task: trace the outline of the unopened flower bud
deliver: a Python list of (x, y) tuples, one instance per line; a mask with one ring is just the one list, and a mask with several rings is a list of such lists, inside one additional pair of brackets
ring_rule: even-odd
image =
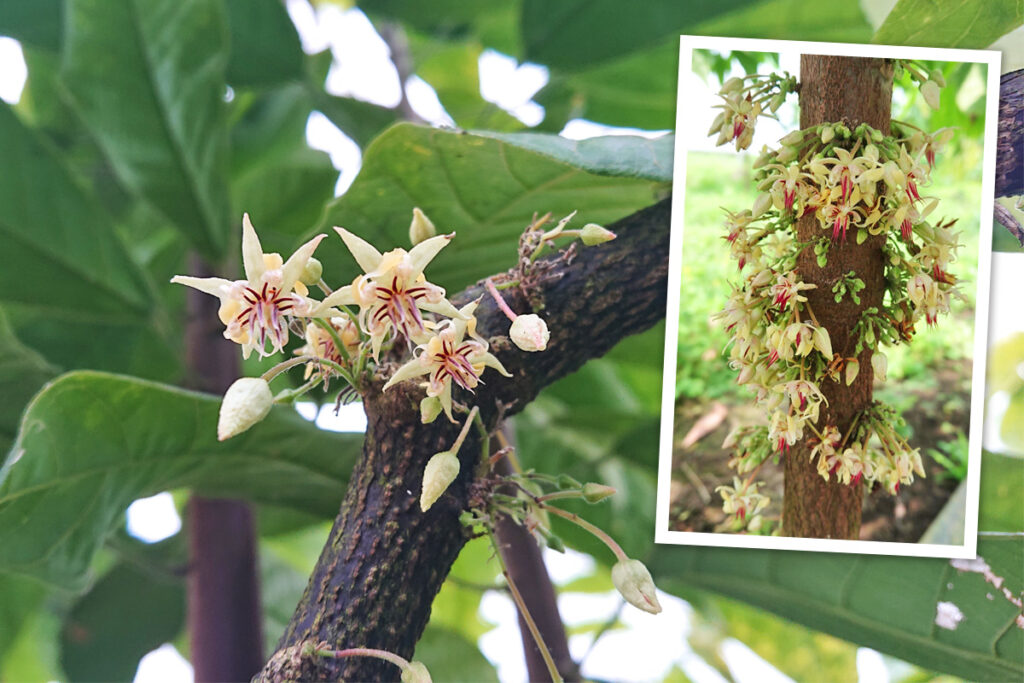
[(739, 91), (743, 88), (743, 79), (739, 77), (732, 77), (725, 81), (720, 91), (721, 94), (728, 94)]
[(751, 212), (753, 217), (756, 218), (760, 216), (772, 206), (772, 195), (769, 193), (761, 193), (755, 201)]
[(457, 476), (460, 470), (460, 463), (456, 454), (451, 451), (443, 451), (432, 456), (425, 467), (420, 501), (421, 511), (426, 512), (447, 489)]
[(535, 314), (518, 315), (510, 326), (510, 337), (514, 344), (522, 350), (530, 352), (542, 351), (546, 349), (550, 334), (545, 321), (539, 316)]
[(781, 106), (785, 102), (786, 94), (785, 92), (780, 92), (773, 97), (770, 102), (769, 107), (771, 112), (775, 113)]
[(875, 380), (881, 382), (886, 381), (887, 371), (887, 358), (885, 354), (879, 351), (875, 351), (872, 357), (872, 363)]
[(797, 153), (796, 148), (785, 146), (779, 150), (776, 156), (776, 161), (779, 163), (784, 164), (797, 158)]
[(936, 68), (932, 69), (929, 76), (930, 80), (934, 81), (941, 87), (946, 87), (946, 82), (944, 76), (940, 68)]
[(432, 423), (438, 416), (443, 408), (439, 397), (426, 396), (420, 403), (420, 408), (421, 422), (424, 424)]
[(940, 89), (939, 84), (932, 80), (928, 80), (920, 85), (920, 92), (924, 99), (931, 109), (936, 110), (940, 108)]
[(323, 269), (322, 263), (316, 258), (310, 257), (304, 267), (299, 279), (302, 283), (308, 286), (312, 286), (317, 284), (321, 280)]
[(799, 144), (803, 139), (804, 135), (803, 131), (794, 131), (784, 136), (780, 141), (781, 144), (787, 146), (791, 146)]
[(727, 112), (723, 111), (718, 113), (714, 120), (707, 134), (709, 136), (713, 135), (721, 131), (726, 119), (726, 113)]
[(613, 568), (611, 573), (613, 582), (616, 588), (625, 600), (639, 609), (654, 614), (660, 613), (662, 609), (657, 599), (656, 590), (653, 580), (648, 570), (641, 561), (633, 559), (625, 559), (619, 561)]
[(219, 441), (223, 441), (245, 431), (266, 417), (273, 405), (273, 397), (268, 383), (264, 379), (247, 377), (236, 380), (226, 391), (221, 404), (217, 430)]
[(431, 677), (426, 667), (422, 662), (416, 661), (411, 661), (402, 671), (400, 678), (401, 683), (432, 683)]
[(437, 231), (431, 220), (416, 206), (413, 210), (413, 218), (409, 230), (409, 238), (412, 245), (416, 245), (428, 239), (437, 235)]
[(599, 225), (592, 223), (588, 223), (581, 229), (580, 236), (582, 242), (587, 246), (595, 246), (615, 239), (617, 234)]
[(582, 495), (585, 501), (592, 504), (595, 504), (616, 493), (616, 489), (606, 485), (591, 482), (584, 485), (582, 489)]
[(835, 129), (831, 126), (822, 126), (820, 134), (822, 143), (827, 144), (833, 139), (835, 135)]

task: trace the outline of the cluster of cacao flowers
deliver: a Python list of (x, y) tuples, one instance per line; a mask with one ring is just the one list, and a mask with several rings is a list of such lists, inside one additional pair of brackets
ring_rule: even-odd
[(722, 110), (715, 118), (708, 133), (709, 136), (717, 134), (716, 144), (720, 146), (733, 140), (737, 151), (748, 148), (752, 141), (758, 117), (763, 115), (773, 117), (789, 93), (795, 91), (797, 84), (796, 78), (786, 74), (781, 75), (773, 74), (755, 74), (733, 77), (726, 80), (718, 93), (723, 102), (715, 107)]
[[(847, 484), (878, 483), (893, 493), (924, 473), (919, 455), (894, 430), (891, 423), (873, 416), (888, 409), (881, 405), (864, 412), (844, 436), (835, 426), (821, 423), (822, 381), (853, 382), (861, 371), (857, 359), (866, 344), (873, 349), (872, 368), (876, 380), (885, 381), (886, 357), (876, 346), (909, 342), (917, 320), (935, 324), (940, 314), (949, 312), (950, 298), (959, 295), (956, 277), (948, 271), (960, 245), (951, 221), (928, 221), (939, 201), (924, 194), (937, 156), (953, 137), (951, 128), (932, 134), (893, 121), (894, 135), (887, 135), (865, 124), (852, 128), (839, 122), (818, 125), (786, 135), (777, 149), (765, 148), (754, 163), (758, 195), (751, 209), (726, 213), (725, 237), (742, 276), (721, 312), (715, 316), (730, 334), (729, 364), (738, 374), (738, 383), (752, 388), (767, 415), (768, 426), (743, 427), (730, 435), (723, 447), (736, 450), (730, 463), (740, 474), (753, 473), (766, 459), (782, 457), (811, 429), (811, 456), (823, 478)], [(852, 239), (858, 244), (882, 234), (886, 291), (881, 309), (869, 307), (853, 330), (854, 349), (834, 349), (827, 329), (820, 325), (803, 292), (817, 286), (802, 281), (795, 268), (798, 254), (813, 249), (819, 267), (826, 266), (830, 251)], [(751, 475), (746, 481), (719, 488), (725, 511), (751, 529), (760, 525), (757, 513), (768, 504)], [(831, 289), (838, 303), (845, 295), (856, 299), (864, 284), (852, 270)], [(803, 243), (797, 239), (796, 220), (813, 214), (822, 232), (818, 238)]]

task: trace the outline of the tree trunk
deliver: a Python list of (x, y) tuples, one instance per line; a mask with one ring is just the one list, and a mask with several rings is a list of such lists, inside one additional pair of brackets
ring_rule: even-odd
[(1024, 193), (1024, 69), (1001, 75), (1000, 83), (995, 193), (996, 197), (1016, 196)]
[[(306, 645), (322, 642), (333, 648), (367, 647), (384, 649), (409, 659), (429, 617), (431, 604), (468, 535), (457, 518), (469, 505), (473, 472), (480, 456), (479, 432), (472, 430), (460, 451), (461, 475), (427, 513), (420, 512), (418, 501), (424, 465), (434, 453), (449, 448), (459, 428), (441, 417), (429, 426), (420, 423), (417, 406), (423, 391), (408, 381), (380, 394), (382, 376), (363, 398), (369, 424), (363, 454), (354, 469), (346, 495), (328, 541), (276, 653), (260, 673), (260, 680), (397, 680), (395, 666), (369, 657), (323, 658), (312, 654)], [(544, 386), (577, 369), (589, 358), (601, 356), (623, 337), (644, 330), (665, 316), (670, 200), (666, 200), (610, 226), (620, 235), (614, 242), (577, 251), (571, 261), (556, 256), (537, 263), (528, 294), (549, 324), (551, 336), (546, 352), (519, 352), (505, 337), (510, 323), (487, 296), (477, 309), (478, 329), (513, 377), (487, 376), (475, 395), (457, 394), (455, 399), (478, 406), (489, 429), (530, 402)], [(521, 312), (532, 309), (521, 287), (504, 291), (510, 307)], [(484, 294), (479, 284), (452, 298), (458, 305)], [(496, 276), (498, 283), (513, 276)]]
[[(798, 259), (797, 270), (803, 281), (816, 285), (816, 289), (806, 291), (808, 304), (830, 335), (834, 351), (844, 358), (852, 356), (856, 341), (849, 333), (868, 306), (880, 307), (884, 286), (883, 235), (870, 237), (858, 246), (854, 238), (835, 242), (829, 250), (826, 268), (819, 268), (812, 247), (805, 248)], [(804, 128), (822, 123), (843, 121), (851, 130), (861, 123), (865, 123), (889, 135), (893, 70), (888, 60), (878, 59), (801, 55), (800, 126)], [(804, 439), (793, 447), (785, 459), (783, 529), (787, 536), (850, 539), (858, 537), (863, 493), (862, 484), (847, 485), (823, 480), (809, 456), (811, 430), (806, 430)], [(871, 405), (873, 376), (870, 349), (866, 348), (859, 354), (860, 371), (852, 385), (823, 378), (819, 385), (829, 405), (823, 407), (817, 424), (819, 431), (826, 425), (835, 425), (844, 436), (857, 413)], [(833, 286), (851, 270), (866, 284), (857, 305), (849, 295), (837, 304), (832, 293)], [(802, 241), (817, 240), (823, 233), (817, 218), (810, 214), (799, 219), (797, 226), (798, 239)]]
[[(195, 681), (248, 681), (263, 664), (261, 617), (256, 560), (256, 543), (253, 519), (248, 504), (242, 501), (211, 499), (193, 496), (189, 502), (186, 515), (190, 557), (187, 583), (190, 654)], [(218, 300), (196, 290), (189, 289), (187, 295), (186, 349), (187, 383), (191, 388), (221, 395), (240, 374), (238, 346), (223, 338), (217, 315)], [(210, 268), (198, 257), (191, 257), (188, 271), (201, 276), (213, 275)]]

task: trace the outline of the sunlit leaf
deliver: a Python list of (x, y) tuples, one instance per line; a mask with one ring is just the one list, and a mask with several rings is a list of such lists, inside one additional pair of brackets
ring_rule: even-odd
[(948, 2), (935, 2), (931, 0), (898, 0), (872, 39), (874, 43), (893, 45), (907, 45), (937, 47), (985, 48), (1000, 37), (1024, 23), (1024, 6), (1017, 0), (994, 0), (982, 3), (960, 1)]

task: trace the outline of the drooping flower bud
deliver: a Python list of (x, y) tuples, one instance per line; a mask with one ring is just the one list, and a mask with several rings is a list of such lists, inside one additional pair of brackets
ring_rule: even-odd
[(928, 80), (920, 85), (920, 91), (927, 104), (934, 110), (940, 109), (940, 86), (933, 80)]
[(804, 138), (804, 131), (793, 131), (785, 136), (780, 140), (780, 144), (786, 146), (791, 146), (798, 145)]
[(946, 82), (944, 76), (940, 68), (936, 68), (932, 69), (929, 75), (930, 80), (934, 81), (941, 87), (946, 87)]
[(420, 402), (420, 408), (421, 422), (424, 424), (432, 423), (439, 415), (443, 407), (439, 397), (427, 396)]
[(522, 350), (530, 352), (542, 351), (546, 349), (550, 334), (545, 321), (539, 316), (535, 314), (518, 315), (511, 325), (509, 335), (514, 344)]
[(756, 218), (760, 216), (772, 206), (772, 195), (766, 192), (759, 195), (755, 201), (751, 212), (753, 217)]
[(595, 246), (615, 239), (617, 234), (599, 225), (592, 223), (588, 223), (581, 229), (580, 234), (581, 241), (587, 246)]
[(823, 144), (827, 144), (833, 139), (835, 135), (835, 131), (833, 127), (826, 125), (821, 128), (821, 140)]
[(219, 441), (223, 441), (245, 431), (266, 417), (273, 405), (273, 397), (268, 383), (261, 378), (246, 377), (235, 381), (226, 391), (221, 404), (217, 430)]
[(413, 216), (409, 231), (409, 238), (412, 245), (416, 245), (428, 239), (437, 235), (437, 231), (431, 220), (416, 206), (413, 210)]
[(432, 683), (431, 677), (426, 667), (422, 662), (416, 661), (411, 661), (402, 671), (400, 678), (401, 683)]
[(592, 504), (595, 504), (616, 493), (616, 489), (606, 485), (591, 482), (584, 485), (582, 489), (582, 495), (585, 501)]
[(887, 370), (887, 358), (885, 354), (879, 351), (875, 351), (872, 357), (872, 363), (875, 381), (886, 382)]
[(656, 589), (653, 580), (648, 570), (641, 561), (633, 559), (625, 559), (619, 561), (613, 568), (611, 573), (613, 582), (616, 588), (625, 600), (637, 608), (652, 614), (659, 614), (662, 610), (657, 598)]
[(460, 470), (460, 463), (456, 454), (451, 451), (443, 451), (432, 456), (425, 467), (420, 501), (421, 511), (426, 512), (447, 489), (457, 476)]
[(300, 282), (308, 286), (316, 285), (321, 280), (323, 269), (322, 263), (316, 258), (310, 257), (307, 261), (299, 278)]
[(719, 93), (724, 95), (739, 91), (743, 88), (743, 79), (739, 77), (731, 77), (724, 82)]

